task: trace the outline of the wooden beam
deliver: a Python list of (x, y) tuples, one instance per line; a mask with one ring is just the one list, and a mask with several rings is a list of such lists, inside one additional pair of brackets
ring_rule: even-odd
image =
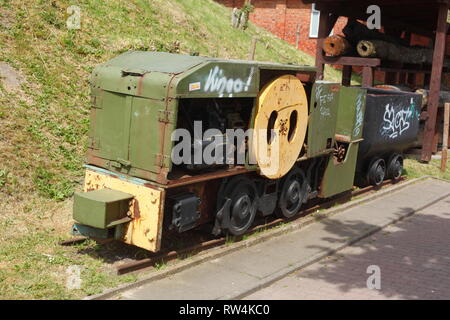
[(316, 50), (316, 61), (317, 73), (316, 80), (323, 80), (324, 74), (324, 61), (323, 42), (325, 38), (329, 35), (329, 13), (325, 11), (320, 11), (319, 27), (318, 36)]
[(450, 118), (450, 103), (445, 103), (444, 118), (443, 142), (442, 148), (441, 161), (441, 169), (444, 173), (446, 170), (448, 155), (448, 144), (449, 132)]
[(324, 58), (323, 56), (323, 60), (326, 64), (337, 65), (342, 65), (363, 66), (377, 67), (381, 65), (381, 60), (378, 58), (373, 58), (351, 57), (345, 57), (347, 56), (339, 57), (331, 57), (325, 56)]
[(439, 4), (438, 23), (436, 32), (432, 71), (431, 75), (430, 92), (428, 104), (428, 111), (429, 117), (425, 125), (424, 137), (421, 160), (425, 162), (430, 162), (432, 155), (433, 139), (435, 131), (440, 92), (442, 71), (443, 67), (446, 45), (447, 15), (449, 6), (448, 2)]

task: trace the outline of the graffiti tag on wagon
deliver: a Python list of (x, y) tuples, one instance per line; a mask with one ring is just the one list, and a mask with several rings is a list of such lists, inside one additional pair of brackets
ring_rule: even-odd
[(402, 135), (404, 132), (410, 128), (410, 120), (412, 119), (413, 113), (411, 109), (402, 109), (395, 112), (394, 107), (389, 104), (385, 108), (385, 112), (383, 118), (384, 122), (383, 123), (382, 131), (382, 135), (387, 137), (391, 139), (394, 139)]
[(354, 137), (359, 136), (359, 135), (361, 132), (361, 127), (362, 129), (364, 115), (363, 114), (363, 100), (364, 96), (362, 93), (358, 95), (358, 96), (356, 104), (356, 116), (354, 129), (353, 134)]
[(254, 74), (254, 67), (251, 68), (249, 75), (247, 79), (235, 78), (229, 78), (225, 76), (225, 71), (217, 66), (210, 70), (208, 77), (205, 84), (204, 91), (207, 92), (216, 92), (220, 94), (224, 94), (226, 93), (231, 95), (234, 94), (248, 91), (252, 82)]
[(334, 100), (334, 94), (331, 92), (327, 93), (323, 93), (323, 86), (319, 86), (317, 89), (316, 94), (316, 103), (317, 101), (320, 105), (320, 109), (319, 110), (322, 117), (326, 117), (331, 116), (331, 112), (329, 107), (325, 106)]

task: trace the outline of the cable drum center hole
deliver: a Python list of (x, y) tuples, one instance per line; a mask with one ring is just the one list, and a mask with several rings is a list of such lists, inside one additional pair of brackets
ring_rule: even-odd
[(267, 143), (270, 144), (271, 144), (274, 139), (275, 133), (273, 132), (276, 121), (278, 117), (278, 112), (274, 110), (271, 114), (268, 121), (267, 130)]
[(289, 124), (288, 141), (291, 142), (295, 135), (297, 127), (298, 113), (295, 109), (291, 114), (290, 117)]

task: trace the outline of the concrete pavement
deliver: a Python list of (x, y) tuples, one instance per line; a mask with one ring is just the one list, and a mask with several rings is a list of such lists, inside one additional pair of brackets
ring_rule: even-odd
[[(395, 224), (388, 226), (380, 232), (368, 237), (344, 249), (339, 252), (288, 276), (246, 297), (251, 300), (266, 299), (301, 300), (299, 299), (318, 300), (324, 299), (341, 300), (362, 299), (366, 300), (385, 299), (450, 299), (450, 196)], [(377, 266), (379, 270), (379, 288), (368, 289), (367, 280), (375, 273), (369, 266)]]
[[(450, 195), (450, 183), (438, 180), (429, 179), (409, 186), (385, 196), (346, 210), (333, 216), (311, 224), (304, 228), (281, 235), (274, 238), (206, 262), (201, 263), (195, 266), (165, 278), (146, 283), (141, 286), (126, 290), (113, 298), (120, 299), (230, 299), (241, 298), (259, 290), (290, 274), (315, 262), (379, 230), (404, 217), (428, 207)], [(448, 201), (443, 200), (444, 211), (450, 212)], [(411, 234), (411, 242), (413, 248), (415, 236)], [(416, 245), (421, 246), (418, 240)]]

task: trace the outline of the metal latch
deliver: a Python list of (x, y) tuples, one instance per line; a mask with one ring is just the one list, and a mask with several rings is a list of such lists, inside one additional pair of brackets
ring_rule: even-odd
[(171, 123), (173, 118), (173, 112), (165, 110), (159, 110), (159, 116), (158, 118), (159, 122), (167, 123)]
[(121, 159), (120, 158), (116, 160), (118, 161), (110, 161), (111, 166), (118, 168), (125, 167), (129, 167), (131, 166), (131, 162), (127, 160)]

